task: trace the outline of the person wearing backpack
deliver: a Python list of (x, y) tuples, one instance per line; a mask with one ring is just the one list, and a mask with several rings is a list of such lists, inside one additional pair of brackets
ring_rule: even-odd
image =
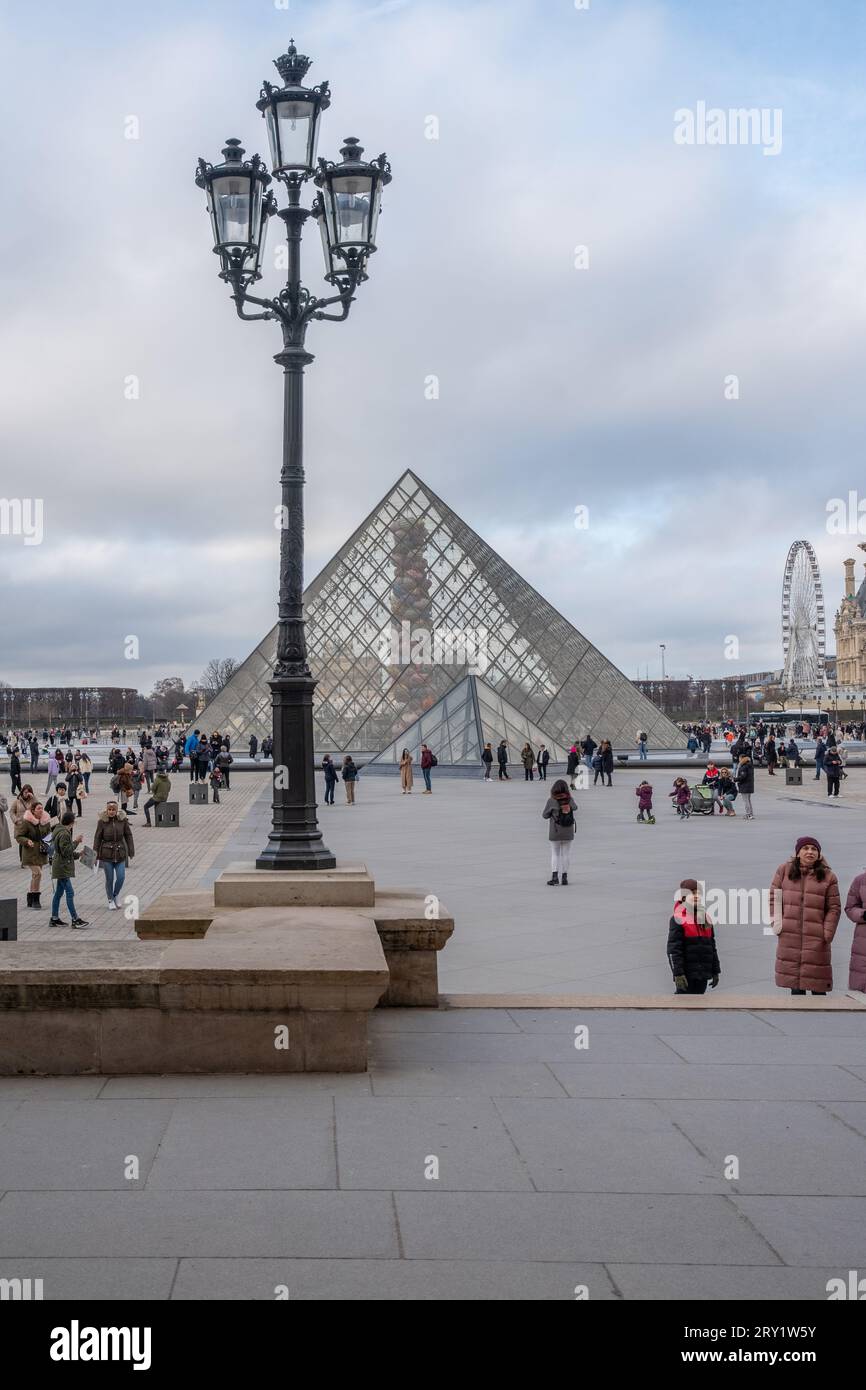
[(230, 769), (233, 762), (233, 757), (230, 752), (224, 741), (216, 757), (216, 765), (222, 774), (225, 790), (230, 790)]
[(83, 842), (83, 834), (73, 840), (71, 828), (76, 820), (73, 812), (67, 810), (62, 817), (60, 825), (53, 829), (52, 877), (54, 882), (54, 888), (49, 925), (54, 928), (67, 925), (59, 916), (61, 898), (65, 895), (73, 928), (85, 928), (90, 924), (77, 913), (72, 882), (75, 875), (75, 860), (81, 856), (77, 847)]
[(358, 769), (350, 754), (345, 756), (342, 766), (342, 775), (345, 787), (347, 804), (351, 805), (355, 805), (355, 786), (358, 775)]
[(575, 816), (577, 806), (564, 779), (558, 779), (553, 784), (550, 795), (542, 812), (542, 818), (549, 821), (548, 839), (551, 853), (551, 877), (547, 882), (548, 886), (568, 885), (568, 870), (572, 843), (575, 835)]
[(322, 763), (322, 770), (324, 774), (325, 790), (325, 804), (334, 806), (334, 790), (339, 777), (337, 768), (329, 754), (325, 754)]
[(425, 785), (424, 795), (432, 794), (431, 777), (431, 771), (433, 767), (437, 766), (438, 760), (426, 744), (422, 744), (420, 763)]

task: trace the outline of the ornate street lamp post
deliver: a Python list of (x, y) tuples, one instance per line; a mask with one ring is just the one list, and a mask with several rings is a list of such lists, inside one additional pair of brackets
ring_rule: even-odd
[[(367, 278), (368, 258), (373, 254), (382, 190), (392, 177), (385, 154), (368, 163), (355, 137), (345, 140), (339, 164), (316, 159), (320, 114), (331, 104), (327, 81), (312, 89), (303, 85), (311, 59), (297, 52), (293, 39), (286, 54), (274, 61), (284, 87), (264, 82), (258, 106), (266, 122), (273, 175), (286, 189), (288, 205), (281, 210), (269, 186), (272, 178), (257, 155), (246, 161), (238, 140), (227, 140), (220, 166), (199, 160), (196, 184), (205, 190), (221, 277), (229, 285), (239, 318), (278, 321), (283, 333), (283, 349), (274, 359), (284, 372), (284, 411), (277, 656), (271, 682), (273, 729), (273, 780), (272, 825), (267, 844), (255, 862), (258, 869), (327, 869), (335, 866), (335, 856), (324, 846), (316, 815), (312, 698), (316, 683), (308, 667), (303, 610), (304, 521), (303, 516), (303, 373), (313, 358), (304, 345), (310, 320), (344, 321), (358, 285)], [(286, 286), (273, 300), (250, 295), (249, 286), (259, 278), (268, 221), (274, 214), (284, 222), (288, 247)], [(320, 300), (301, 285), (300, 246), (304, 223), (311, 214), (318, 221), (325, 257), (326, 279), (337, 292)], [(311, 209), (299, 205), (304, 185), (312, 177), (320, 190)], [(257, 305), (263, 312), (245, 313), (246, 304)], [(340, 306), (336, 313), (324, 312), (331, 304)]]

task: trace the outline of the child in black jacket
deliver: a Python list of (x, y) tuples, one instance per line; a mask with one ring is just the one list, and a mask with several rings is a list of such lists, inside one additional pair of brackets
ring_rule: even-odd
[(674, 912), (670, 919), (667, 952), (677, 994), (705, 994), (708, 982), (715, 989), (721, 973), (713, 926), (701, 902), (699, 884), (694, 880), (683, 880), (676, 894)]

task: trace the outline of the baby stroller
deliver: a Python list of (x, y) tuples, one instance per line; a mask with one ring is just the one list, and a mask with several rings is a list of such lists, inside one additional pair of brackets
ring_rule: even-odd
[(713, 813), (713, 788), (708, 785), (696, 785), (691, 788), (691, 813), (700, 815)]

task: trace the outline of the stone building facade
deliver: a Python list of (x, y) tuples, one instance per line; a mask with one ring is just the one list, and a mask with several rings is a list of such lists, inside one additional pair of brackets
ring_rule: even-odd
[[(837, 662), (837, 681), (840, 686), (866, 686), (866, 578), (856, 587), (854, 558), (844, 560), (845, 576), (844, 596), (835, 620), (835, 631)], [(866, 552), (866, 544), (860, 544), (859, 548)]]

